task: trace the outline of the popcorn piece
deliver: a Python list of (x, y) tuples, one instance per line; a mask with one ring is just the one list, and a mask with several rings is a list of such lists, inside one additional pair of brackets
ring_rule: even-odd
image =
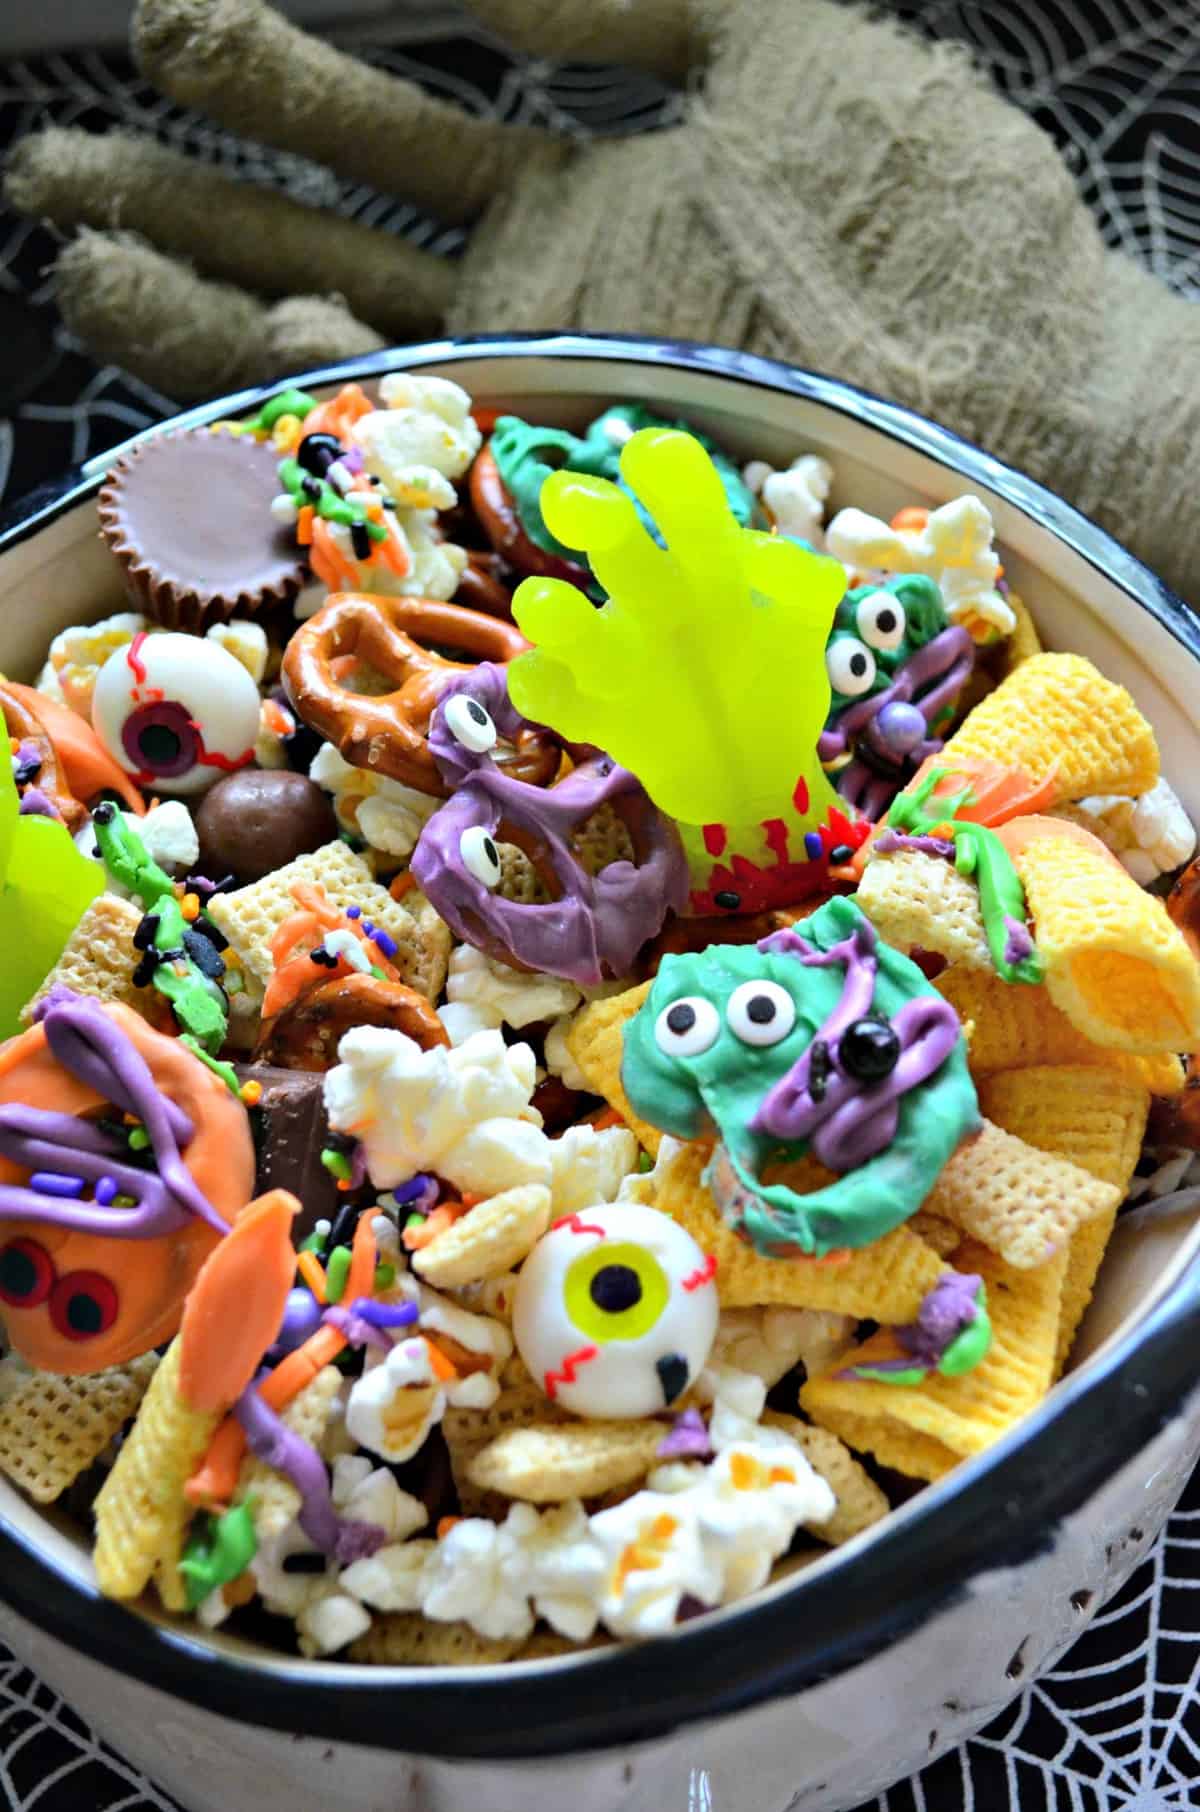
[(753, 461), (743, 469), (743, 478), (749, 489), (761, 498), (779, 532), (804, 541), (817, 552), (824, 549), (824, 513), (833, 480), (833, 470), (827, 461), (816, 455), (807, 454), (799, 456), (787, 469), (775, 470), (762, 461)]
[(752, 1438), (723, 1447), (697, 1487), (700, 1524), (709, 1552), (719, 1557), (722, 1575), (718, 1602), (725, 1603), (758, 1589), (768, 1578), (773, 1561), (786, 1551), (798, 1526), (826, 1522), (835, 1514), (836, 1500), (830, 1486), (813, 1470), (799, 1445), (779, 1430), (759, 1427)]
[(460, 1044), (476, 1030), (497, 1029), (505, 1024), (517, 1030), (573, 1012), (582, 1000), (581, 990), (572, 983), (553, 976), (519, 971), (468, 945), (458, 945), (451, 954), (446, 986), (448, 1004), (438, 1011), (454, 1045)]
[(697, 1513), (699, 1492), (664, 1493), (646, 1489), (591, 1518), (590, 1532), (600, 1545), (606, 1563), (604, 1583), (598, 1598), (599, 1613), (607, 1628), (617, 1635), (639, 1637), (664, 1634), (675, 1626), (681, 1601), (688, 1596), (712, 1607), (720, 1602), (724, 1575), (720, 1561), (706, 1548)]
[(411, 854), (424, 826), (440, 802), (389, 777), (347, 763), (332, 743), (324, 743), (310, 765), (309, 777), (331, 793), (335, 815), (343, 828), (362, 837), (372, 849), (401, 860)]
[(543, 1185), (521, 1185), (492, 1197), (459, 1218), (427, 1246), (413, 1254), (413, 1269), (429, 1282), (442, 1288), (458, 1288), (511, 1272), (524, 1259), (551, 1222), (551, 1192)]
[(378, 1363), (370, 1363), (351, 1388), (345, 1415), (347, 1429), (364, 1448), (393, 1464), (403, 1463), (418, 1451), (446, 1408), (446, 1395), (435, 1373), (428, 1344), (423, 1337), (400, 1340)]
[(557, 1219), (591, 1206), (615, 1201), (624, 1179), (636, 1170), (639, 1156), (637, 1140), (626, 1127), (597, 1128), (584, 1124), (570, 1126), (550, 1144), (552, 1166), (553, 1215)]
[(797, 1418), (767, 1411), (765, 1424), (786, 1434), (801, 1448), (813, 1469), (828, 1485), (836, 1500), (835, 1510), (827, 1520), (806, 1525), (818, 1539), (832, 1546), (840, 1545), (886, 1517), (890, 1507), (885, 1494), (841, 1440), (829, 1430), (816, 1427)]
[(808, 1372), (822, 1371), (850, 1344), (855, 1324), (852, 1317), (817, 1310), (770, 1306), (722, 1308), (715, 1342), (706, 1369), (729, 1368), (756, 1376), (770, 1389), (801, 1361)]
[(333, 1653), (365, 1634), (371, 1623), (370, 1615), (353, 1597), (333, 1591), (329, 1591), (311, 1599), (296, 1619), (297, 1630), (301, 1652), (310, 1658)]
[(124, 612), (106, 618), (95, 624), (69, 627), (51, 641), (47, 661), (37, 681), (37, 689), (63, 703), (90, 721), (92, 695), (99, 670), (114, 651), (129, 644), (138, 632), (153, 632), (156, 627), (138, 613)]
[(962, 727), (949, 739), (939, 762), (952, 770), (955, 758), (990, 758), (1007, 767), (1021, 766), (1035, 787), (1054, 776), (1056, 800), (1067, 801), (1098, 794), (1142, 795), (1159, 779), (1159, 757), (1153, 732), (1126, 689), (1105, 678), (1090, 661), (1076, 654), (1041, 653), (1025, 661), (972, 710)]
[[(394, 510), (384, 512), (383, 521), (397, 547), (399, 572), (377, 558), (368, 563), (358, 560), (349, 526), (336, 522), (325, 523), (341, 570), (349, 569), (356, 577), (351, 589), (392, 596), (415, 596), (448, 601), (454, 594), (467, 564), (467, 552), (456, 544), (438, 538), (436, 509), (432, 507), (409, 507), (400, 502)], [(421, 489), (417, 473), (410, 494), (423, 497), (430, 492)], [(436, 475), (427, 472), (421, 476), (426, 484), (436, 482)]]
[(994, 526), (988, 509), (978, 497), (967, 494), (930, 511), (921, 529), (896, 529), (856, 508), (841, 510), (827, 527), (826, 549), (854, 572), (923, 573), (938, 584), (950, 621), (966, 626), (978, 642), (1010, 634), (1016, 625), (1015, 613), (995, 587), (1001, 566), (993, 546)]
[(399, 499), (401, 492), (395, 481), (409, 465), (425, 465), (448, 480), (463, 476), (482, 443), (482, 435), (470, 412), (470, 396), (451, 380), (399, 372), (389, 374), (381, 380), (380, 393), (386, 408), (360, 417), (350, 436), (363, 449), (368, 471), (380, 477)]
[(266, 633), (259, 623), (242, 620), (234, 620), (229, 622), (214, 624), (206, 632), (206, 638), (217, 643), (242, 664), (256, 684), (261, 686), (265, 677), (269, 650)]
[(1081, 820), (1117, 855), (1134, 880), (1144, 887), (1191, 860), (1196, 848), (1196, 832), (1181, 802), (1166, 780), (1161, 777), (1148, 792), (1133, 800), (1111, 796), (1097, 796), (1080, 800), (1075, 809)]
[(325, 1076), (325, 1106), (333, 1129), (354, 1131), (364, 1144), (369, 1175), (378, 1188), (391, 1188), (420, 1172), (432, 1171), (461, 1189), (489, 1196), (523, 1183), (549, 1184), (553, 1173), (551, 1147), (530, 1101), (536, 1081), (533, 1053), (527, 1045), (506, 1046), (498, 1030), (478, 1032), (456, 1049), (440, 1047), (425, 1051), (400, 1032), (363, 1026), (346, 1033), (339, 1044), (339, 1064)]

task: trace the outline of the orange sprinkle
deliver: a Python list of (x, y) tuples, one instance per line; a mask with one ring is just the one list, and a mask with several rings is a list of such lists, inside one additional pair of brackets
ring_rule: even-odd
[(758, 1471), (758, 1464), (747, 1455), (735, 1451), (730, 1458), (729, 1478), (734, 1489), (741, 1491), (752, 1489), (755, 1485)]
[(499, 411), (478, 405), (470, 409), (471, 417), (484, 435), (490, 435), (499, 417)]
[(325, 1272), (314, 1252), (310, 1250), (297, 1253), (296, 1267), (318, 1303), (326, 1304)]
[(462, 1191), (460, 1200), (464, 1209), (469, 1210), (474, 1208), (487, 1199), (486, 1195), (466, 1191)]
[(261, 716), (264, 726), (273, 734), (281, 737), (291, 734), (295, 726), (291, 715), (275, 700), (267, 699), (262, 702)]
[(443, 1539), (453, 1527), (465, 1519), (455, 1515), (442, 1516), (436, 1526), (436, 1535), (439, 1540)]
[(458, 1373), (452, 1361), (429, 1336), (424, 1336), (431, 1367), (435, 1377), (441, 1382), (451, 1382), (457, 1379)]
[(389, 892), (393, 898), (397, 900), (401, 899), (416, 886), (416, 880), (410, 870), (404, 870), (397, 874), (392, 880), (389, 886)]
[(240, 1097), (244, 1104), (251, 1107), (257, 1105), (262, 1096), (262, 1084), (256, 1080), (251, 1079), (240, 1085)]
[(791, 1484), (796, 1482), (794, 1470), (789, 1467), (778, 1465), (771, 1468), (768, 1473), (768, 1482), (772, 1484), (779, 1483), (786, 1483)]
[(420, 1225), (404, 1228), (402, 1235), (402, 1242), (407, 1251), (419, 1251), (426, 1247), (467, 1211), (466, 1204), (461, 1201), (441, 1203)]
[(199, 915), (200, 909), (200, 903), (198, 895), (194, 893), (186, 893), (182, 899), (180, 908), (183, 918), (188, 922), (194, 922)]
[(614, 1108), (608, 1107), (598, 1110), (584, 1119), (583, 1124), (589, 1124), (598, 1131), (614, 1127), (621, 1127), (625, 1125), (624, 1117)]
[(298, 512), (296, 526), (296, 538), (298, 546), (309, 546), (313, 544), (314, 536), (314, 511), (312, 505), (303, 505)]
[(927, 525), (930, 512), (926, 506), (907, 506), (896, 513), (891, 519), (890, 528), (899, 533), (921, 533)]

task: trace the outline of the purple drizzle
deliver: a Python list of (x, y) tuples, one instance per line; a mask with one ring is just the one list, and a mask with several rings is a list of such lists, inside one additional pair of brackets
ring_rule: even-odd
[(34, 1014), (44, 1024), (48, 1046), (57, 1063), (105, 1100), (142, 1122), (155, 1157), (158, 1174), (121, 1161), (127, 1148), (121, 1139), (83, 1118), (15, 1103), (0, 1108), (0, 1155), (30, 1171), (70, 1172), (95, 1185), (113, 1183), (117, 1192), (133, 1197), (134, 1207), (117, 1209), (99, 1198), (92, 1202), (58, 1200), (26, 1185), (0, 1184), (0, 1218), (23, 1218), (115, 1238), (158, 1237), (179, 1230), (195, 1215), (224, 1235), (229, 1227), (204, 1196), (179, 1154), (195, 1132), (189, 1116), (158, 1091), (148, 1065), (124, 1032), (104, 1012), (100, 1004), (56, 986)]
[(911, 835), (888, 828), (879, 834), (871, 846), (874, 853), (886, 854), (902, 850), (911, 850), (947, 859), (953, 859), (957, 853), (954, 841), (929, 835)]
[(835, 1374), (839, 1379), (854, 1380), (877, 1373), (900, 1372), (920, 1367), (933, 1372), (953, 1342), (978, 1316), (978, 1300), (983, 1281), (981, 1275), (944, 1271), (922, 1300), (916, 1322), (894, 1328), (893, 1332), (905, 1356), (876, 1362), (862, 1367), (850, 1366)]
[(259, 1459), (287, 1476), (301, 1495), (300, 1527), (317, 1548), (344, 1567), (373, 1554), (387, 1541), (386, 1531), (377, 1525), (340, 1518), (333, 1504), (326, 1465), (312, 1445), (288, 1427), (263, 1400), (258, 1389), (259, 1380), (245, 1388), (233, 1411), (244, 1430), (249, 1448)]
[(848, 937), (822, 953), (790, 928), (774, 933), (757, 945), (761, 952), (791, 954), (806, 966), (845, 965), (845, 979), (840, 1000), (791, 1069), (768, 1090), (750, 1123), (750, 1129), (787, 1143), (809, 1141), (816, 1159), (839, 1174), (857, 1168), (891, 1144), (897, 1129), (900, 1097), (932, 1076), (953, 1050), (961, 1031), (954, 1008), (939, 996), (921, 996), (904, 1004), (889, 1023), (899, 1039), (900, 1055), (895, 1067), (877, 1083), (863, 1084), (839, 1066), (839, 1040), (848, 1027), (871, 1013), (877, 964), (875, 930), (865, 921)]
[(690, 1407), (677, 1416), (671, 1429), (660, 1443), (656, 1451), (656, 1457), (660, 1459), (711, 1459), (713, 1451), (707, 1428), (698, 1410)]
[(1004, 959), (1007, 964), (1015, 965), (1034, 954), (1035, 945), (1026, 925), (1011, 915), (1005, 913), (1003, 921), (1006, 937), (1004, 952)]

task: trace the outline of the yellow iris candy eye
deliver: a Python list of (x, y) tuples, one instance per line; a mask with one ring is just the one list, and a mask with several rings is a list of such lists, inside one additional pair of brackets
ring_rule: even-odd
[(520, 1356), (547, 1396), (572, 1413), (586, 1417), (626, 1419), (660, 1414), (691, 1385), (707, 1360), (716, 1332), (719, 1311), (714, 1262), (672, 1218), (641, 1204), (620, 1201), (583, 1210), (558, 1221), (535, 1246), (522, 1267), (513, 1296), (513, 1335)]
[(567, 1313), (581, 1332), (602, 1343), (641, 1339), (659, 1320), (670, 1298), (670, 1283), (660, 1263), (649, 1250), (629, 1243), (610, 1244), (602, 1242), (572, 1262), (564, 1278), (563, 1293)]

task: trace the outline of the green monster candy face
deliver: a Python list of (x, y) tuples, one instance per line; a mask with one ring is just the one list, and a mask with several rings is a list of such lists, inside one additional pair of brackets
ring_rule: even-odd
[[(880, 942), (854, 903), (838, 898), (792, 928), (753, 946), (714, 946), (700, 954), (665, 957), (646, 1002), (626, 1027), (621, 1080), (635, 1112), (676, 1137), (693, 1138), (715, 1129), (721, 1140), (709, 1179), (731, 1225), (766, 1256), (815, 1255), (871, 1243), (914, 1213), (961, 1140), (979, 1129), (980, 1119), (957, 1017), (910, 960)], [(769, 1163), (810, 1154), (839, 1175), (836, 1182), (807, 1196), (760, 1179)]]
[(949, 626), (938, 586), (922, 575), (910, 575), (888, 580), (884, 585), (860, 585), (847, 593), (837, 608), (826, 654), (831, 690), (831, 704), (828, 722), (831, 726), (849, 705), (887, 691), (906, 662)]
[[(563, 468), (608, 479), (632, 496), (620, 477), (620, 452), (633, 433), (648, 426), (682, 428), (700, 442), (712, 458), (734, 516), (742, 526), (764, 526), (760, 511), (736, 464), (706, 436), (688, 424), (663, 418), (639, 403), (612, 406), (590, 424), (583, 437), (529, 423), (516, 416), (503, 416), (497, 420), (490, 444), (500, 476), (513, 499), (526, 536), (544, 552), (569, 561), (578, 561), (579, 553), (558, 541), (547, 528), (539, 505), (541, 487), (551, 471)], [(648, 527), (654, 527), (636, 496), (633, 500)]]

